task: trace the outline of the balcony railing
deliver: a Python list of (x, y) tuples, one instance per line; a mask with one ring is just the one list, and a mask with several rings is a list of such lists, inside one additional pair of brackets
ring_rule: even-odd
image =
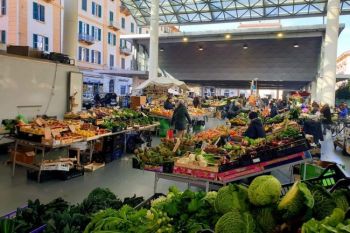
[(111, 21), (108, 23), (108, 27), (111, 28), (111, 29), (116, 31), (120, 29), (119, 25), (117, 21)]
[(132, 49), (127, 47), (121, 47), (120, 49), (120, 53), (126, 55), (127, 56), (132, 54)]
[(120, 7), (120, 12), (126, 15), (127, 16), (129, 16), (131, 13), (128, 8), (124, 5), (122, 4)]
[(89, 44), (94, 44), (96, 40), (94, 36), (87, 34), (79, 34), (79, 41)]

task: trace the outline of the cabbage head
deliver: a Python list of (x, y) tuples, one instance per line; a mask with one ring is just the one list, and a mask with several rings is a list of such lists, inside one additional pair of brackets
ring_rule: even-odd
[(280, 197), (282, 186), (281, 188), (281, 183), (274, 176), (268, 175), (263, 175), (255, 178), (251, 183), (248, 189), (248, 196), (250, 201), (253, 205), (260, 206), (264, 206), (272, 204), (277, 203)]
[(255, 233), (256, 231), (256, 224), (251, 214), (248, 212), (241, 213), (240, 211), (236, 209), (232, 209), (231, 211), (223, 215), (218, 221), (215, 226), (215, 233)]
[(345, 212), (348, 211), (349, 207), (349, 203), (348, 198), (349, 194), (348, 190), (344, 189), (338, 189), (340, 190), (335, 190), (332, 194), (332, 198), (333, 198), (335, 202), (337, 207), (341, 209)]
[(276, 217), (274, 212), (275, 208), (270, 206), (268, 207), (259, 207), (254, 210), (254, 216), (257, 223), (257, 224), (262, 232), (267, 233), (273, 232), (277, 225), (276, 221)]
[(217, 212), (224, 214), (232, 210), (233, 209), (237, 209), (241, 211), (246, 211), (248, 208), (248, 204), (249, 204), (247, 191), (246, 187), (239, 185), (234, 185), (230, 184), (219, 189), (215, 201), (214, 205)]
[(285, 219), (291, 219), (298, 216), (303, 216), (306, 212), (314, 207), (314, 199), (311, 193), (306, 184), (302, 183), (298, 181), (294, 183), (294, 184), (291, 188), (281, 200), (278, 205), (278, 210), (282, 212), (282, 217)]

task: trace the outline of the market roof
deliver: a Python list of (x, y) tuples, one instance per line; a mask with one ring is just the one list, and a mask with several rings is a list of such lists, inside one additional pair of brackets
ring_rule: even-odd
[[(327, 4), (328, 0), (233, 0), (160, 0), (159, 9), (159, 24), (175, 24), (180, 25), (202, 23), (237, 22), (255, 20), (274, 19), (291, 18), (317, 16), (325, 16), (327, 12)], [(123, 4), (128, 8), (139, 26), (150, 25), (150, 12), (151, 0), (122, 0)], [(340, 0), (341, 14), (350, 14), (350, 0)]]
[[(216, 86), (224, 88), (248, 88), (251, 80), (258, 78), (258, 88), (298, 90), (317, 77), (323, 37), (325, 32), (325, 25), (310, 25), (312, 26), (284, 27), (277, 28), (239, 29), (185, 33), (181, 32), (160, 35), (159, 40), (159, 66), (174, 77), (187, 83), (199, 83), (205, 86)], [(126, 36), (122, 35), (121, 38), (128, 39), (144, 46), (148, 51), (149, 43), (149, 35), (138, 35)], [(230, 39), (226, 39), (225, 35), (231, 35)], [(282, 37), (278, 37), (278, 33), (282, 33)], [(186, 36), (187, 42), (182, 41)], [(340, 32), (344, 26), (340, 26)]]

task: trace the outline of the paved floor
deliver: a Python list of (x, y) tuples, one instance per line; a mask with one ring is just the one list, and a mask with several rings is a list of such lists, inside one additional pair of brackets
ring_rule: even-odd
[[(33, 181), (26, 180), (26, 170), (22, 168), (18, 167), (15, 177), (11, 177), (11, 167), (6, 165), (2, 161), (0, 164), (0, 216), (25, 204), (28, 199), (33, 199), (38, 198), (43, 202), (47, 202), (57, 197), (62, 197), (71, 203), (75, 203), (81, 201), (93, 189), (97, 187), (108, 187), (121, 198), (135, 194), (147, 197), (153, 195), (154, 173), (133, 169), (131, 167), (131, 160), (130, 156), (126, 156), (121, 159), (108, 164), (104, 167), (92, 173), (87, 173), (83, 176), (67, 181), (52, 181), (39, 184)], [(330, 161), (335, 161), (345, 165), (345, 169), (350, 171), (350, 158), (342, 156), (339, 152), (334, 153), (333, 145), (328, 134), (327, 140), (322, 145), (322, 159)], [(175, 184), (182, 189), (186, 187), (184, 184), (164, 181), (160, 179), (158, 187), (158, 192), (166, 192), (169, 186)], [(211, 119), (207, 126), (210, 127), (224, 123), (221, 121)], [(287, 171), (282, 171), (275, 175), (282, 180), (286, 178)], [(0, 160), (5, 161), (8, 156), (2, 155)], [(159, 143), (159, 138), (154, 138), (154, 144)]]

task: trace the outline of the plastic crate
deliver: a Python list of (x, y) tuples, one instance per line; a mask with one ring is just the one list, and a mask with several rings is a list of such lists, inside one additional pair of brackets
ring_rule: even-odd
[(323, 172), (326, 169), (322, 167), (314, 164), (301, 164), (300, 167), (300, 171), (301, 179), (303, 180), (316, 178), (320, 176)]
[[(319, 177), (310, 179), (302, 180), (302, 182), (308, 182), (308, 183), (321, 185), (327, 189), (332, 190), (336, 187), (338, 182), (342, 180), (347, 180), (348, 180), (346, 176), (344, 174), (336, 164), (332, 165), (329, 165), (322, 173)], [(285, 195), (291, 187), (292, 187), (294, 183), (288, 183), (290, 184), (286, 184), (282, 185), (282, 195)], [(345, 183), (345, 181), (341, 182)]]

